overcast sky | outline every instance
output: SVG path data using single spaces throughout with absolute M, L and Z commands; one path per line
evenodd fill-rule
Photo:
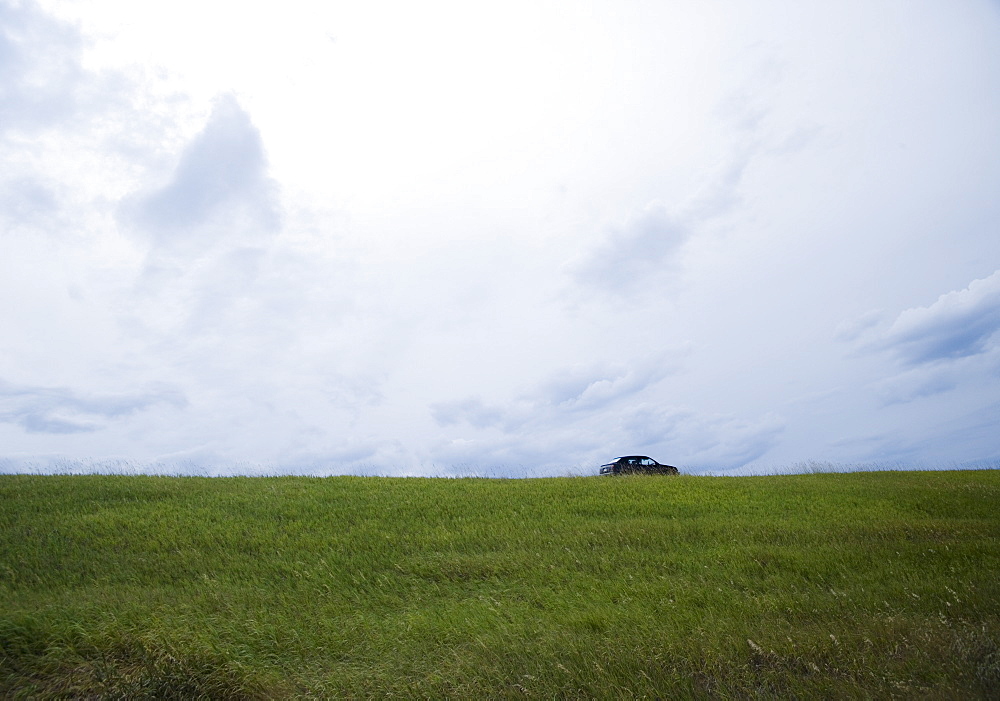
M 645 454 L 689 472 L 735 473 L 786 470 L 809 461 L 922 467 L 1000 460 L 1000 4 L 987 0 L 691 1 L 317 2 L 249 3 L 184 0 L 156 4 L 100 0 L 0 0 L 0 471 L 126 470 L 239 473 L 533 476 L 589 474 L 618 454 Z

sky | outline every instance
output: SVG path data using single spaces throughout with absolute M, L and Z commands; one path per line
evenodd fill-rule
M 996 465 L 1000 454 L 1000 5 L 993 0 L 569 1 L 235 3 L 218 0 L 136 3 L 113 0 L 0 0 L 0 472 L 141 472 L 183 474 L 353 474 L 516 477 L 587 475 L 618 455 L 643 454 L 695 474 L 777 473 L 814 465 L 920 467 Z

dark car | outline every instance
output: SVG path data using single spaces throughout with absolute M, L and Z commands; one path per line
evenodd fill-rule
M 599 474 L 606 475 L 635 474 L 653 474 L 676 475 L 680 473 L 677 467 L 661 464 L 646 456 L 622 456 L 612 462 L 601 466 Z

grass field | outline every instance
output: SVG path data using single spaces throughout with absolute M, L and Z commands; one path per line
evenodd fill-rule
M 190 478 L 123 476 L 0 476 L 0 697 L 511 697 L 699 697 L 998 698 L 1000 688 L 1000 471 L 854 473 L 732 478 L 691 476 L 520 480 L 368 478 Z

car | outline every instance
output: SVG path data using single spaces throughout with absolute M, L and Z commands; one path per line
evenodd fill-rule
M 678 468 L 673 466 L 661 464 L 647 456 L 622 456 L 610 463 L 601 466 L 600 475 L 645 474 L 654 474 L 675 475 L 679 474 Z

